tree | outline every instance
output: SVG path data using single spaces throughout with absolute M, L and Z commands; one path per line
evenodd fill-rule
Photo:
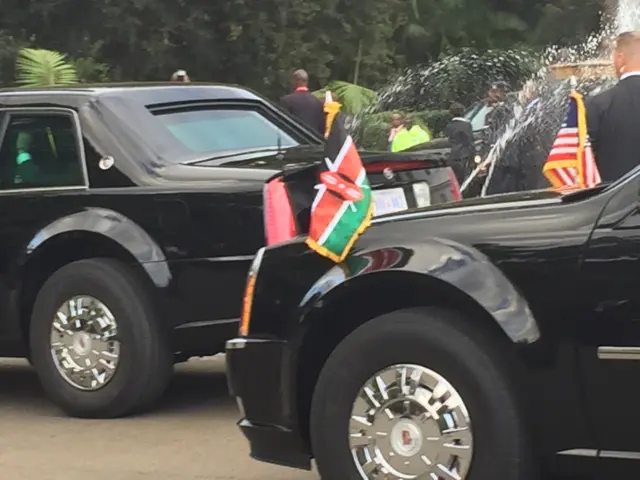
M 304 67 L 312 78 L 314 90 L 325 86 L 329 80 L 341 80 L 377 90 L 404 67 L 434 62 L 463 48 L 508 48 L 522 41 L 542 49 L 547 44 L 579 42 L 598 27 L 600 0 L 231 0 L 224 2 L 196 0 L 43 0 L 36 2 L 0 0 L 0 82 L 12 82 L 16 52 L 21 47 L 44 48 L 69 54 L 69 63 L 76 62 L 81 80 L 167 80 L 175 69 L 187 69 L 192 80 L 229 82 L 245 85 L 272 98 L 277 98 L 288 90 L 291 71 Z M 106 76 L 102 64 L 110 67 Z
M 438 60 L 444 54 L 466 47 L 482 49 L 508 47 L 524 39 L 527 25 L 519 14 L 499 9 L 492 5 L 490 0 L 407 0 L 405 4 L 404 23 L 398 30 L 396 38 L 405 53 L 409 64 L 426 63 Z M 519 13 L 526 13 L 526 8 L 522 8 Z

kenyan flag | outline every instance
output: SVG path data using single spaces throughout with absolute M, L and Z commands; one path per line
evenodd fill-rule
M 319 184 L 315 187 L 318 191 L 311 208 L 310 230 L 306 243 L 311 249 L 335 262 L 342 262 L 359 236 L 369 226 L 373 213 L 372 195 L 364 167 L 352 139 L 346 130 L 342 116 L 339 112 L 341 105 L 333 100 L 330 93 L 326 93 L 325 108 L 327 119 L 325 157 L 325 164 L 320 166 Z

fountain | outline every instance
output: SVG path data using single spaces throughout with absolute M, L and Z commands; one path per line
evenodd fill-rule
M 573 78 L 590 78 L 613 77 L 615 73 L 611 62 L 604 60 L 589 60 L 581 62 L 554 64 L 549 67 L 553 78 L 559 80 L 563 80 Z
M 640 7 L 637 0 L 619 0 L 614 10 L 616 15 L 603 15 L 603 29 L 590 37 L 581 45 L 572 49 L 564 49 L 557 51 L 552 48 L 547 52 L 549 56 L 560 57 L 557 62 L 549 65 L 546 70 L 548 75 L 541 75 L 537 82 L 547 86 L 547 95 L 540 95 L 540 113 L 527 120 L 529 125 L 524 124 L 515 114 L 483 163 L 483 167 L 489 170 L 482 186 L 481 196 L 487 195 L 496 168 L 503 163 L 509 163 L 507 150 L 530 141 L 531 131 L 527 132 L 527 126 L 536 125 L 540 133 L 558 130 L 561 120 L 557 118 L 549 121 L 558 111 L 564 111 L 568 91 L 573 88 L 588 97 L 615 83 L 616 77 L 612 62 L 609 59 L 612 52 L 612 38 L 621 32 L 640 30 Z M 463 191 L 482 169 L 478 168 L 463 186 Z M 544 145 L 545 141 L 540 140 L 538 148 L 542 147 L 547 152 L 551 145 Z M 543 168 L 541 163 L 537 169 Z
M 541 56 L 523 52 L 479 52 L 470 50 L 464 51 L 435 63 L 427 68 L 409 71 L 390 86 L 380 92 L 378 105 L 362 115 L 399 109 L 406 109 L 416 111 L 442 107 L 443 101 L 435 106 L 435 99 L 453 97 L 468 105 L 481 99 L 489 82 L 500 79 L 508 80 L 513 85 L 522 83 L 527 78 L 538 86 L 540 103 L 534 115 L 522 116 L 524 106 L 515 101 L 510 119 L 486 157 L 462 186 L 463 191 L 474 181 L 474 186 L 467 191 L 476 191 L 478 184 L 482 185 L 482 196 L 490 194 L 487 189 L 495 172 L 503 165 L 507 165 L 522 152 L 528 153 L 536 149 L 540 157 L 533 168 L 530 164 L 527 169 L 541 172 L 542 166 L 537 164 L 544 161 L 545 153 L 550 149 L 554 134 L 560 127 L 566 113 L 569 94 L 573 88 L 588 97 L 615 83 L 616 77 L 611 60 L 611 39 L 623 31 L 640 30 L 640 0 L 613 0 L 612 4 L 615 8 L 603 16 L 603 27 L 600 32 L 592 35 L 579 45 L 561 49 L 552 46 Z
M 616 19 L 617 28 L 618 32 L 631 31 L 640 29 L 640 10 L 637 0 L 618 0 L 618 3 Z

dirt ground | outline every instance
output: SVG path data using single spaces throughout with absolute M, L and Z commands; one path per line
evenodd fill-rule
M 223 357 L 198 359 L 179 366 L 166 398 L 153 413 L 132 418 L 104 421 L 70 419 L 62 415 L 43 395 L 34 372 L 24 361 L 0 360 L 0 479 L 5 480 L 247 480 L 309 480 L 318 478 L 315 474 L 260 463 L 249 458 L 247 443 L 235 425 L 239 415 L 235 405 L 227 394 Z

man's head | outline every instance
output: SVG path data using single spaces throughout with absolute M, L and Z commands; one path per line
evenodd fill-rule
M 465 107 L 461 103 L 455 102 L 453 103 L 452 103 L 449 110 L 450 114 L 454 117 L 461 117 L 463 116 L 465 111 Z
M 524 84 L 522 89 L 518 96 L 521 103 L 526 106 L 531 102 L 537 98 L 538 94 L 538 90 L 536 85 L 533 81 L 529 81 Z
M 504 101 L 509 90 L 509 86 L 507 82 L 503 81 L 495 81 L 491 86 L 488 92 L 489 101 L 492 103 L 498 103 Z
M 309 75 L 304 69 L 300 69 L 295 71 L 292 75 L 292 84 L 294 88 L 308 88 L 309 82 Z
M 615 41 L 613 56 L 613 61 L 617 76 L 619 77 L 626 73 L 640 71 L 640 31 L 632 31 L 620 34 Z
M 392 128 L 397 128 L 403 125 L 404 124 L 404 120 L 401 114 L 397 113 L 393 113 L 391 116 L 391 120 L 390 123 Z
M 174 82 L 182 82 L 186 83 L 190 82 L 189 76 L 188 76 L 186 71 L 184 70 L 178 70 L 172 74 L 171 81 Z

